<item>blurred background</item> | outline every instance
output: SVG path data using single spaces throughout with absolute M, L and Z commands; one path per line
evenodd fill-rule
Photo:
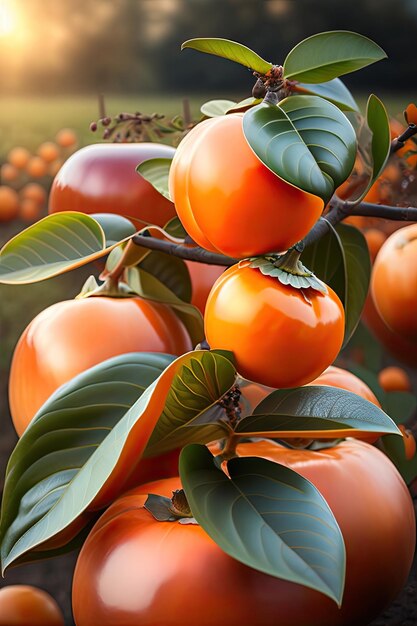
M 170 117 L 182 112 L 183 97 L 188 97 L 194 117 L 203 102 L 211 98 L 230 98 L 239 100 L 249 96 L 254 81 L 249 71 L 230 62 L 190 51 L 180 52 L 180 44 L 188 38 L 210 36 L 229 38 L 244 43 L 272 62 L 282 63 L 288 51 L 303 38 L 321 31 L 337 29 L 353 30 L 373 39 L 385 49 L 389 59 L 347 77 L 346 83 L 362 105 L 371 91 L 383 99 L 391 115 L 400 118 L 405 105 L 417 99 L 417 1 L 411 0 L 207 0 L 0 0 L 0 184 L 14 190 L 19 195 L 19 207 L 11 219 L 3 217 L 0 201 L 0 244 L 46 212 L 47 195 L 54 175 L 68 156 L 79 147 L 102 140 L 99 132 L 95 136 L 89 129 L 89 123 L 99 117 L 99 94 L 104 94 L 106 115 L 114 116 L 122 111 L 163 114 Z M 37 313 L 56 301 L 74 297 L 91 270 L 87 267 L 43 283 L 21 287 L 0 286 L 0 495 L 7 458 L 16 440 L 8 412 L 7 379 L 12 351 L 20 334 Z M 37 584 L 53 592 L 64 608 L 70 625 L 69 597 L 71 557 L 54 560 L 52 564 L 32 565 L 11 572 L 0 585 L 21 581 Z M 35 184 L 30 193 L 27 186 Z

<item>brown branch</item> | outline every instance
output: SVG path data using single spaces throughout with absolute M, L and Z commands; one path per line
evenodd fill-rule
M 239 260 L 219 254 L 208 251 L 200 247 L 187 247 L 181 244 L 178 244 L 148 236 L 140 235 L 135 235 L 132 239 L 133 243 L 148 249 L 155 250 L 181 258 L 185 260 L 190 260 L 212 265 L 232 266 Z
M 409 124 L 405 131 L 401 135 L 391 141 L 390 154 L 394 154 L 396 152 L 400 149 L 404 147 L 406 141 L 413 136 L 417 134 L 417 126 L 414 124 Z

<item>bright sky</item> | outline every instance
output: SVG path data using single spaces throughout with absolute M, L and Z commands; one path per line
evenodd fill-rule
M 10 0 L 0 0 L 0 37 L 7 37 L 12 35 L 18 28 L 18 18 L 13 6 Z

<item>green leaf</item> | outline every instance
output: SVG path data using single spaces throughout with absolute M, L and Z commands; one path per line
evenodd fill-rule
M 291 80 L 295 80 L 307 83 L 321 83 L 360 69 L 385 58 L 387 56 L 380 46 L 368 38 L 353 32 L 340 30 L 320 33 L 309 37 L 297 44 L 288 54 L 284 63 L 284 77 Z
M 137 166 L 136 171 L 147 181 L 161 194 L 166 198 L 171 201 L 168 182 L 169 180 L 169 173 L 172 161 L 172 159 L 166 158 L 153 158 L 144 161 Z
M 274 255 L 276 256 L 256 257 L 249 259 L 249 267 L 259 270 L 262 274 L 276 279 L 284 285 L 289 285 L 296 289 L 303 289 L 310 288 L 318 291 L 322 293 L 328 293 L 327 287 L 322 281 L 318 280 L 316 276 L 299 261 L 297 263 L 297 270 L 287 268 L 285 264 L 285 259 L 286 255 Z M 283 263 L 280 265 L 280 260 Z
M 110 367 L 104 381 L 100 379 L 91 391 L 89 383 L 74 387 L 76 380 L 63 387 L 49 400 L 21 438 L 9 462 L 4 493 L 0 530 L 2 571 L 16 561 L 30 560 L 38 549 L 45 553 L 46 546 L 62 545 L 72 540 L 79 530 L 98 511 L 119 495 L 129 474 L 141 457 L 168 398 L 170 413 L 190 410 L 189 419 L 195 418 L 193 407 L 184 408 L 181 398 L 175 398 L 169 390 L 178 388 L 176 377 L 189 381 L 188 371 L 199 372 L 208 388 L 215 388 L 210 369 L 206 371 L 207 351 L 195 351 L 173 360 L 171 356 L 156 354 L 146 354 L 145 372 L 132 377 L 125 370 L 119 377 Z M 225 358 L 217 354 L 212 354 L 216 364 L 215 370 L 220 376 Z M 202 413 L 204 400 L 196 395 L 195 387 L 192 391 Z M 204 441 L 205 427 L 200 429 Z M 84 375 L 93 376 L 92 369 Z M 195 429 L 195 440 L 200 440 Z
M 187 235 L 187 234 L 179 218 L 178 217 L 174 217 L 166 223 L 163 230 L 171 236 L 180 239 L 184 239 Z
M 0 283 L 7 284 L 28 284 L 38 282 L 84 265 L 105 255 L 121 242 L 107 242 L 103 228 L 92 216 L 76 212 L 61 212 L 47 216 L 18 234 L 7 243 L 0 252 Z
M 228 359 L 207 350 L 199 360 L 190 361 L 189 366 L 184 366 L 181 375 L 176 377 L 167 397 L 164 409 L 153 432 L 144 454 L 145 457 L 156 456 L 193 442 L 206 443 L 227 436 L 227 430 L 225 424 L 225 411 L 218 402 L 231 388 L 236 382 L 236 371 L 232 363 Z
M 100 224 L 104 232 L 106 241 L 106 245 L 118 244 L 120 241 L 132 236 L 138 231 L 130 220 L 120 215 L 108 213 L 98 213 L 90 215 Z
M 200 311 L 190 303 L 182 301 L 177 295 L 153 275 L 141 268 L 135 267 L 133 268 L 128 268 L 126 272 L 126 281 L 133 292 L 146 299 L 165 304 L 171 307 L 186 327 L 194 346 L 203 340 L 204 336 L 203 318 Z
M 335 229 L 329 225 L 329 231 L 323 238 L 311 245 L 306 247 L 302 255 L 302 262 L 320 279 L 333 289 L 341 300 L 345 311 L 345 329 L 344 346 L 348 343 L 358 324 L 365 302 L 369 285 L 371 267 L 370 263 L 369 252 L 365 238 L 359 230 L 354 227 L 339 223 Z
M 296 187 L 320 197 L 327 202 L 333 194 L 335 189 L 347 178 L 353 167 L 356 154 L 356 137 L 353 127 L 342 112 L 333 104 L 317 96 L 291 96 L 281 101 L 277 107 L 264 103 L 254 107 L 245 113 L 243 120 L 243 127 L 246 138 L 253 151 L 264 164 L 279 177 Z
M 230 108 L 233 108 L 236 104 L 236 102 L 229 100 L 212 100 L 203 104 L 200 109 L 202 114 L 209 118 L 213 117 L 222 116 L 226 114 Z
M 36 542 L 37 526 L 42 527 L 48 517 L 54 517 L 53 512 L 77 475 L 109 433 L 148 387 L 176 357 L 155 353 L 132 353 L 111 358 L 77 376 L 71 381 L 58 389 L 41 408 L 17 444 L 11 456 L 7 469 L 2 506 L 1 525 L 1 556 L 4 568 L 17 552 L 21 555 Z M 42 553 L 51 556 L 56 553 L 56 548 L 45 546 Z M 84 522 L 88 523 L 92 515 L 86 515 Z M 78 526 L 73 534 L 80 532 Z M 25 538 L 26 531 L 31 537 Z
M 249 97 L 237 103 L 232 107 L 231 106 L 225 114 L 230 114 L 239 112 L 243 112 L 262 102 L 262 98 Z
M 202 446 L 192 444 L 182 451 L 180 459 L 180 476 L 192 513 L 197 521 L 207 533 L 227 554 L 248 566 L 278 578 L 306 586 L 327 595 L 340 605 L 342 600 L 345 575 L 345 549 L 342 534 L 330 508 L 315 486 L 290 468 L 261 458 L 235 458 L 228 462 L 229 478 L 217 468 L 210 452 Z
M 388 415 L 374 404 L 351 392 L 330 386 L 316 386 L 312 385 L 291 389 L 276 390 L 264 399 L 255 409 L 252 415 L 241 420 L 235 429 L 237 433 L 254 436 L 261 433 L 265 436 L 278 437 L 282 438 L 291 435 L 303 437 L 317 437 L 320 430 L 320 436 L 338 438 L 352 435 L 352 429 L 370 432 L 399 434 L 398 428 Z
M 330 81 L 311 85 L 306 83 L 296 83 L 292 89 L 296 92 L 319 96 L 329 101 L 344 111 L 358 111 L 358 106 L 351 93 L 339 78 L 336 78 Z
M 184 261 L 180 258 L 157 251 L 150 251 L 139 264 L 138 267 L 155 277 L 181 300 L 189 303 L 191 300 L 192 290 L 190 274 Z
M 412 459 L 408 460 L 405 455 L 405 450 L 403 438 L 387 435 L 381 438 L 381 447 L 383 451 L 391 460 L 397 468 L 406 483 L 410 485 L 417 476 L 417 455 L 416 453 Z
M 189 48 L 202 52 L 225 58 L 240 64 L 262 74 L 266 74 L 274 65 L 264 60 L 256 53 L 247 47 L 239 43 L 225 39 L 219 38 L 196 38 L 185 41 L 181 46 L 181 50 Z
M 344 224 L 338 224 L 336 228 L 337 234 L 340 239 L 344 255 L 345 283 L 345 294 L 342 300 L 345 311 L 345 330 L 344 345 L 347 344 L 354 332 L 359 322 L 369 288 L 371 269 L 371 265 L 368 247 L 364 236 L 357 228 Z

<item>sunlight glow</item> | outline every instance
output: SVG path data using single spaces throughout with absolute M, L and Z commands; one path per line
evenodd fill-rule
M 0 0 L 0 37 L 12 35 L 17 29 L 17 19 L 9 1 L 7 0 Z

